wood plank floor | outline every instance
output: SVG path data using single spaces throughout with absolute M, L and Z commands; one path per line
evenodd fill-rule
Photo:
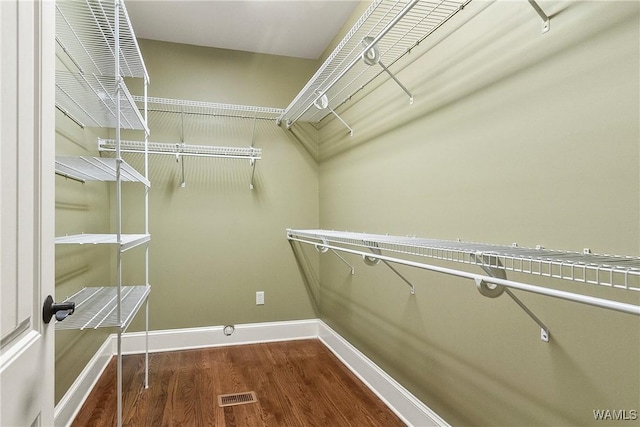
M 385 426 L 404 426 L 400 419 L 391 411 L 335 357 L 318 339 L 286 342 L 246 345 L 150 354 L 150 388 L 144 390 L 144 355 L 123 356 L 123 426 L 216 426 L 221 427 L 252 426 Z M 116 362 L 113 358 L 71 426 L 114 426 L 116 422 Z M 220 408 L 217 402 L 218 395 L 254 391 L 259 402 Z

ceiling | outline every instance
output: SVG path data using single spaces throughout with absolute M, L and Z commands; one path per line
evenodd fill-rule
M 351 0 L 202 0 L 127 0 L 126 5 L 136 36 L 140 38 L 269 54 L 311 59 L 318 59 L 352 13 L 359 2 Z

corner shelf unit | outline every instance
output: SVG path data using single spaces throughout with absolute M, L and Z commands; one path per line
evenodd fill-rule
M 305 86 L 293 100 L 280 118 L 289 127 L 297 121 L 310 122 L 318 122 L 368 84 L 381 73 L 388 72 L 388 68 L 460 11 L 471 0 L 444 0 L 436 1 L 428 0 L 418 1 L 374 0 Z M 322 108 L 321 100 L 326 94 L 326 105 Z M 408 92 L 392 74 L 391 77 L 407 92 Z M 370 52 L 368 61 L 365 55 Z
M 367 265 L 386 264 L 406 282 L 414 293 L 414 286 L 388 263 L 400 264 L 473 280 L 481 294 L 487 297 L 494 298 L 506 293 L 541 327 L 541 337 L 544 342 L 549 340 L 548 328 L 510 291 L 515 289 L 640 316 L 640 305 L 625 303 L 619 301 L 510 280 L 505 276 L 508 271 L 571 281 L 615 289 L 621 291 L 640 292 L 640 257 L 592 254 L 587 248 L 582 253 L 533 248 L 522 248 L 514 244 L 510 246 L 408 237 L 324 230 L 301 230 L 287 229 L 287 240 L 313 245 L 319 252 L 338 251 L 361 256 Z M 484 270 L 484 274 L 470 272 L 427 263 L 416 259 L 433 259 L 476 266 Z M 352 274 L 356 271 L 341 255 L 341 260 L 351 267 Z
M 333 114 L 354 135 L 351 128 L 334 110 L 350 99 L 379 75 L 385 73 L 409 96 L 409 104 L 413 104 L 413 95 L 390 70 L 389 68 L 463 9 L 471 0 L 374 0 L 313 76 L 280 116 L 278 122 L 284 122 L 289 129 L 296 121 L 317 123 L 329 114 Z M 549 30 L 549 18 L 534 0 L 527 0 L 543 21 L 543 34 Z
M 102 327 L 117 327 L 117 425 L 122 426 L 122 335 L 142 306 L 146 306 L 147 351 L 145 365 L 145 387 L 148 387 L 148 298 L 150 293 L 148 244 L 150 240 L 148 212 L 148 200 L 150 184 L 148 177 L 148 156 L 145 156 L 143 175 L 122 160 L 120 149 L 121 129 L 143 130 L 146 145 L 148 140 L 147 111 L 140 112 L 124 81 L 125 77 L 144 79 L 144 94 L 142 103 L 146 104 L 149 77 L 125 7 L 124 0 L 89 0 L 79 1 L 57 0 L 56 5 L 56 42 L 67 57 L 62 62 L 69 70 L 56 70 L 56 107 L 81 126 L 115 128 L 115 158 L 57 156 L 56 161 L 56 174 L 78 181 L 109 181 L 115 183 L 116 195 L 115 200 L 116 232 L 112 234 L 84 234 L 56 237 L 56 245 L 110 245 L 116 247 L 116 286 L 85 287 L 64 300 L 76 303 L 76 310 L 62 321 L 56 322 L 56 330 L 91 329 Z M 122 182 L 140 183 L 145 186 L 144 205 L 144 232 L 140 234 L 122 234 Z M 122 286 L 122 253 L 139 246 L 145 247 L 145 284 L 133 286 Z

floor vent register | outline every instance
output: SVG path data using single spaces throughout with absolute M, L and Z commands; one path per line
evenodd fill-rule
M 253 403 L 257 402 L 256 394 L 252 391 L 246 392 L 229 394 L 219 395 L 218 398 L 218 403 L 220 407 L 224 407 L 238 405 Z

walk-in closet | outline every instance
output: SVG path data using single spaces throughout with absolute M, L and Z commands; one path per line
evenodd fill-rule
M 640 3 L 634 1 L 530 0 L 268 0 L 202 1 L 64 0 L 38 2 L 0 1 L 2 55 L 2 335 L 0 359 L 0 425 L 111 426 L 183 425 L 248 426 L 559 426 L 640 425 Z

